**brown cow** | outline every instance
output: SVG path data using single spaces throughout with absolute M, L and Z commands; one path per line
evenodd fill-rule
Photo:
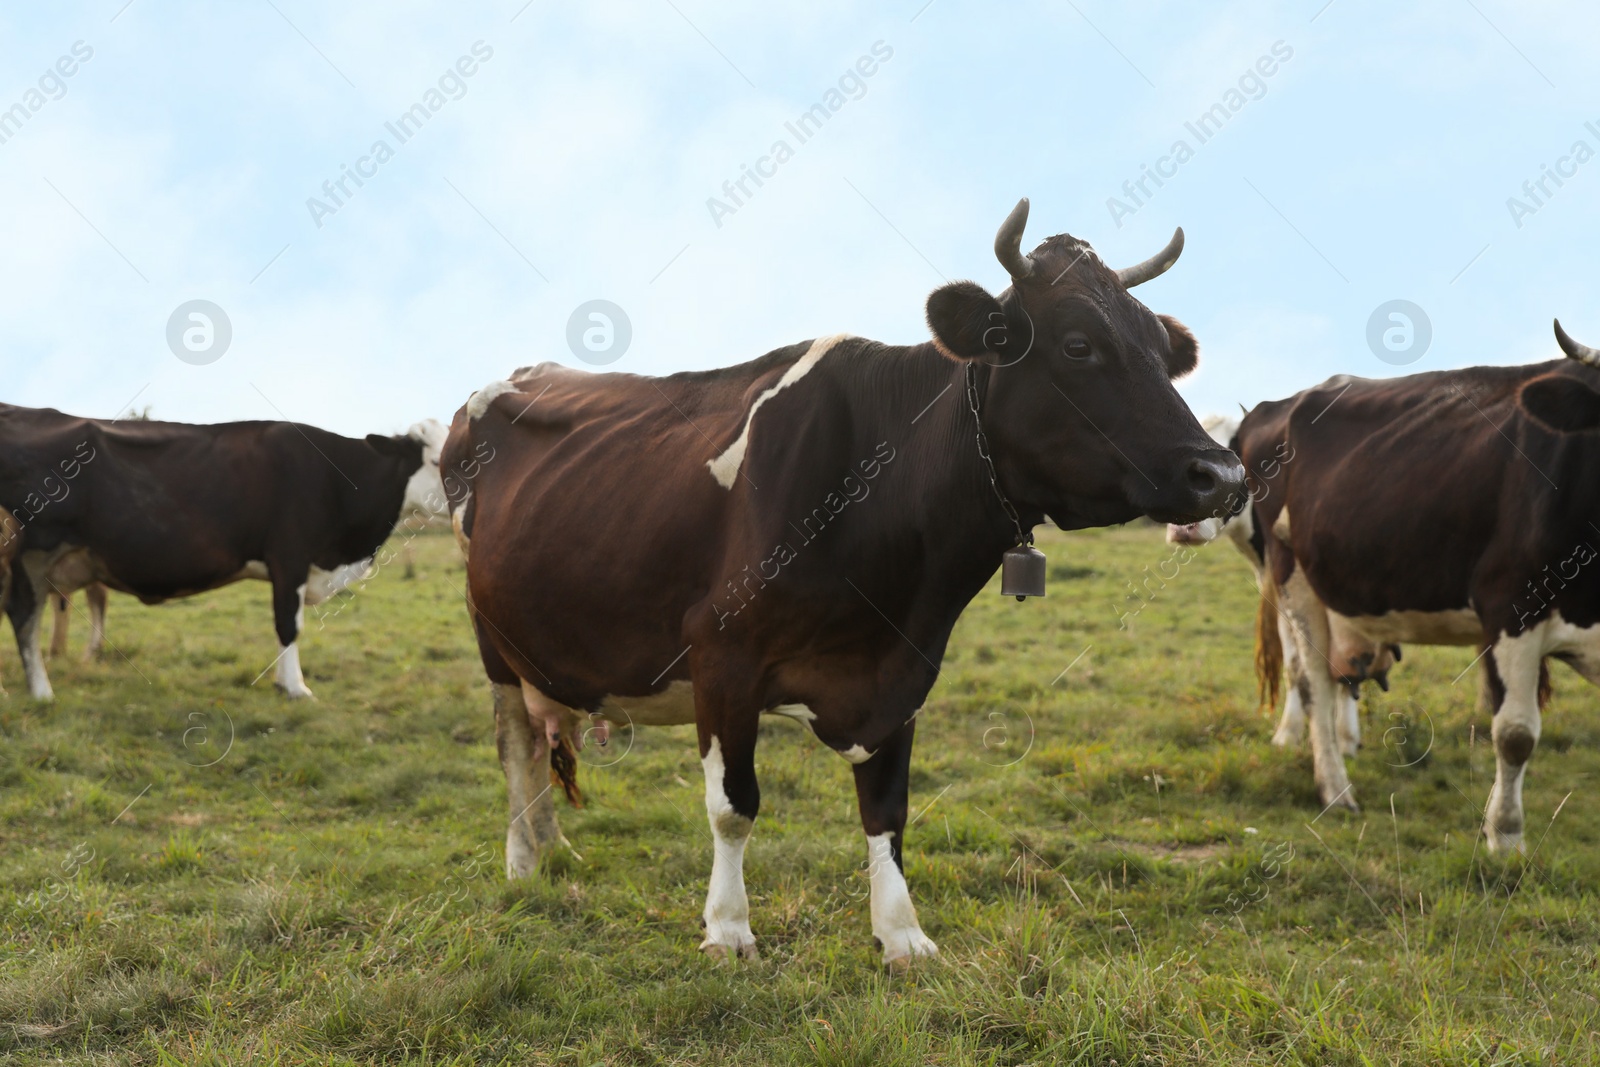
M 1600 353 L 1567 338 L 1557 323 L 1557 339 L 1570 359 L 1534 365 L 1434 372 L 1387 380 L 1338 379 L 1289 399 L 1283 440 L 1294 458 L 1277 473 L 1276 491 L 1255 503 L 1270 578 L 1307 672 L 1310 729 L 1318 790 L 1324 804 L 1357 807 L 1335 740 L 1329 618 L 1336 616 L 1368 641 L 1467 645 L 1479 648 L 1492 708 L 1497 772 L 1483 827 L 1491 850 L 1519 849 L 1523 833 L 1522 780 L 1540 733 L 1540 694 L 1547 656 L 1563 660 L 1592 682 L 1600 683 L 1600 567 L 1593 567 L 1600 531 L 1594 524 L 1594 490 L 1600 466 Z M 1263 476 L 1262 458 L 1246 446 L 1243 457 L 1253 476 Z
M 1178 257 L 1182 232 L 1154 259 L 1119 272 L 1106 268 L 1086 243 L 1063 234 L 1024 256 L 1019 246 L 1028 204 L 1023 200 L 1001 228 L 995 249 L 1013 284 L 997 298 L 970 281 L 942 286 L 926 302 L 933 341 L 902 348 L 842 335 L 794 344 L 733 368 L 656 377 L 585 373 L 547 363 L 481 389 L 457 415 L 444 454 L 445 483 L 468 562 L 469 593 L 484 666 L 493 685 L 498 747 L 508 784 L 507 872 L 513 878 L 532 872 L 542 849 L 561 839 L 548 789 L 536 776 L 553 754 L 545 731 L 529 729 L 560 706 L 623 723 L 696 723 L 715 847 L 702 948 L 715 955 L 755 956 L 741 863 L 760 800 L 753 759 L 761 713 L 783 713 L 808 725 L 821 742 L 852 764 L 869 853 L 872 929 L 891 964 L 936 951 L 920 927 L 901 867 L 913 728 L 960 612 L 1045 514 L 1067 530 L 1127 521 L 1142 514 L 1185 522 L 1219 511 L 1243 484 L 1239 462 L 1205 435 L 1169 380 L 1194 368 L 1198 348 L 1182 324 L 1149 311 L 1128 289 L 1163 272 Z

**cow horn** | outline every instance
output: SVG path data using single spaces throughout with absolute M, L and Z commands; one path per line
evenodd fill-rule
M 1567 334 L 1556 319 L 1554 323 L 1554 332 L 1559 345 L 1567 356 L 1590 367 L 1600 368 L 1600 350 L 1578 343 Z
M 1019 201 L 1002 224 L 996 236 L 994 247 L 996 256 L 1014 280 L 1026 278 L 1032 271 L 1034 264 L 1030 256 L 1021 252 L 1020 245 L 1029 212 L 1029 200 L 1025 197 Z
M 1131 288 L 1153 279 L 1164 273 L 1177 261 L 1184 247 L 1184 232 L 1179 226 L 1165 248 L 1155 256 L 1131 267 L 1121 269 L 1116 272 L 1125 288 Z

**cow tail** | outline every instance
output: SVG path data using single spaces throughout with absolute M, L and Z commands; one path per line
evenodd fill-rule
M 1263 569 L 1256 627 L 1255 665 L 1258 685 L 1259 707 L 1272 709 L 1277 706 L 1283 669 L 1283 651 L 1278 624 L 1279 611 L 1277 586 L 1268 565 Z
M 573 807 L 579 809 L 583 808 L 583 800 L 577 779 L 578 762 L 571 744 L 564 734 L 550 747 L 551 777 L 552 787 L 560 787 Z

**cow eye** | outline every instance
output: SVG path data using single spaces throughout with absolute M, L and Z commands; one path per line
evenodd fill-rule
M 1064 343 L 1063 350 L 1068 358 L 1076 360 L 1088 360 L 1093 354 L 1093 349 L 1089 342 L 1082 338 L 1071 338 Z

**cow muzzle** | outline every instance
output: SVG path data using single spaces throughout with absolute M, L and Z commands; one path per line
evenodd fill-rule
M 1218 451 L 1196 456 L 1183 465 L 1178 477 L 1165 495 L 1164 506 L 1159 512 L 1151 511 L 1152 517 L 1175 525 L 1185 526 L 1209 519 L 1225 520 L 1236 508 L 1244 495 L 1245 473 L 1243 466 L 1231 452 Z

